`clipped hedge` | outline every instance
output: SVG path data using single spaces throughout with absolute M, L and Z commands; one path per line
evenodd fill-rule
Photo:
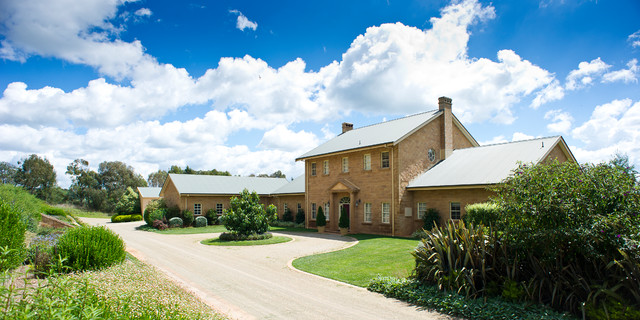
M 223 233 L 219 236 L 219 240 L 224 241 L 245 241 L 260 240 L 269 239 L 273 237 L 274 236 L 270 233 L 255 234 L 246 235 L 233 232 L 226 232 L 224 233 Z
M 169 219 L 168 224 L 169 228 L 175 228 L 182 227 L 183 225 L 183 221 L 181 218 L 177 217 L 174 217 Z
M 78 227 L 69 229 L 59 238 L 57 245 L 57 252 L 65 260 L 61 262 L 72 271 L 96 270 L 105 268 L 121 262 L 125 259 L 125 246 L 123 240 L 112 231 L 104 227 Z
M 577 319 L 570 315 L 559 313 L 547 307 L 541 305 L 526 303 L 508 302 L 498 298 L 487 298 L 486 302 L 482 299 L 469 299 L 455 293 L 442 291 L 434 286 L 421 285 L 417 280 L 403 279 L 388 277 L 376 277 L 369 283 L 368 290 L 375 292 L 416 305 L 454 316 L 472 320 L 496 320 L 539 319 L 543 320 L 558 319 Z
M 207 218 L 203 217 L 204 216 L 200 216 L 195 218 L 195 227 L 206 227 L 207 225 Z
M 463 221 L 468 224 L 479 225 L 481 224 L 487 226 L 495 226 L 500 218 L 500 209 L 498 205 L 493 203 L 478 203 L 474 204 L 466 205 L 465 210 L 466 213 L 463 217 Z
M 111 222 L 114 223 L 127 222 L 138 221 L 142 221 L 143 219 L 142 215 L 136 214 L 132 214 L 134 215 L 115 215 L 111 217 Z

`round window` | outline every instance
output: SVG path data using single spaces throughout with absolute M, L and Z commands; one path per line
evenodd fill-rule
M 429 149 L 428 152 L 428 158 L 431 162 L 435 161 L 436 156 L 435 155 L 435 150 L 433 149 Z

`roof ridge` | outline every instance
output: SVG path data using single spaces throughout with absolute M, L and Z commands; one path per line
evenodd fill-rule
M 550 136 L 535 138 L 528 139 L 515 141 L 511 141 L 496 143 L 484 145 L 479 146 L 474 148 L 473 149 L 501 145 L 519 143 L 524 142 L 528 142 L 538 140 L 548 139 L 553 138 L 558 138 L 562 136 L 560 135 L 553 135 L 555 136 Z M 472 148 L 464 148 L 467 149 L 472 149 Z M 465 150 L 463 149 L 457 149 L 460 150 Z
M 394 121 L 402 120 L 408 118 L 417 116 L 429 113 L 434 113 L 440 109 L 435 109 L 433 110 L 432 110 L 421 112 L 415 114 L 409 115 L 402 117 L 389 120 L 371 124 L 347 131 L 348 132 L 356 131 L 361 129 L 378 125 L 388 123 Z M 339 134 L 340 135 L 344 133 Z

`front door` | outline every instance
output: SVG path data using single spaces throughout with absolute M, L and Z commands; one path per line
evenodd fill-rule
M 349 218 L 350 216 L 350 198 L 348 197 L 343 197 L 340 201 L 339 208 L 336 220 L 338 223 L 338 227 L 339 225 L 339 220 L 341 213 L 342 215 L 343 208 L 345 213 Z

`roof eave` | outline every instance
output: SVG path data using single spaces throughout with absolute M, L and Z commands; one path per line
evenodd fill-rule
M 498 183 L 490 183 L 488 184 L 464 184 L 460 185 L 442 186 L 431 186 L 423 187 L 425 186 L 408 187 L 405 189 L 412 191 L 419 191 L 440 190 L 463 189 L 485 189 L 492 186 L 496 185 Z

